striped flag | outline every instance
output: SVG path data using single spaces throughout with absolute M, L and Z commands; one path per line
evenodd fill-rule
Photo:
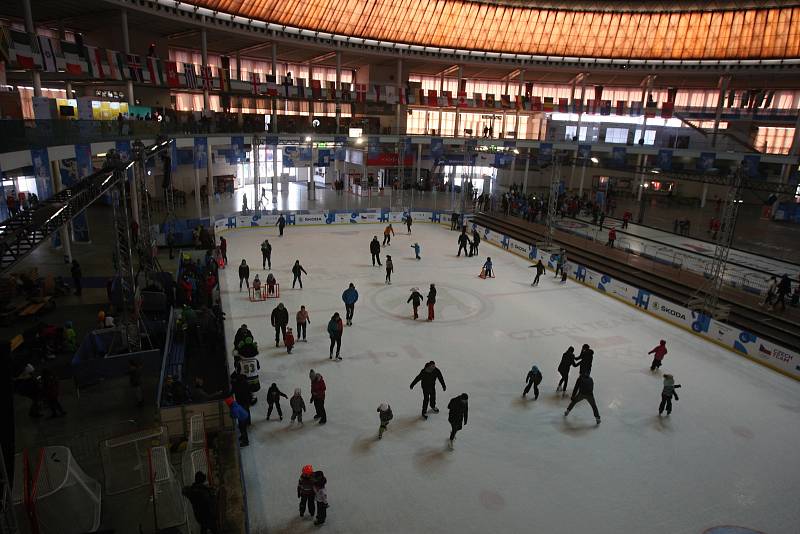
M 144 81 L 143 71 L 141 62 L 139 56 L 135 54 L 127 54 L 127 60 L 128 74 L 126 77 L 132 81 L 140 83 Z
M 196 72 L 195 73 L 194 65 L 189 63 L 185 63 L 184 68 L 185 80 L 187 88 L 194 89 L 198 87 Z
M 201 68 L 202 85 L 204 90 L 209 90 L 213 89 L 213 83 L 212 70 L 211 66 L 207 65 L 203 65 Z
M 122 53 L 111 50 L 106 50 L 106 54 L 108 59 L 109 73 L 108 77 L 117 80 L 124 80 L 123 74 L 126 69 L 126 65 Z
M 180 86 L 178 74 L 177 69 L 177 63 L 174 61 L 165 61 L 164 66 L 166 74 L 166 82 L 169 87 L 178 87 Z
M 148 70 L 150 77 L 150 84 L 157 86 L 163 86 L 165 83 L 165 77 L 161 62 L 159 58 L 153 57 L 147 57 L 147 64 Z
M 42 55 L 42 69 L 47 72 L 57 72 L 57 55 L 56 50 L 53 45 L 53 41 L 51 38 L 44 36 L 38 36 L 40 50 Z
M 320 80 L 311 80 L 310 82 L 311 90 L 311 94 L 312 98 L 316 99 L 320 99 L 322 96 L 322 86 Z
M 30 35 L 26 33 L 13 30 L 8 30 L 9 53 L 10 62 L 17 67 L 23 69 L 32 69 L 41 64 L 41 55 L 38 49 L 38 42 L 31 40 Z
M 558 103 L 558 111 L 562 113 L 567 113 L 569 110 L 569 102 L 567 98 L 559 98 Z
M 474 93 L 474 97 L 475 107 L 480 108 L 484 107 L 483 106 L 482 94 L 480 93 Z
M 221 56 L 220 60 L 221 66 L 219 70 L 220 82 L 220 89 L 225 92 L 231 92 L 230 75 L 230 60 L 229 56 Z
M 251 89 L 253 94 L 259 94 L 260 75 L 256 72 L 252 72 L 250 73 L 251 83 Z
M 79 75 L 87 72 L 87 63 L 82 55 L 82 51 L 77 44 L 65 41 L 61 41 L 61 46 L 63 54 L 63 65 L 65 71 L 71 74 Z

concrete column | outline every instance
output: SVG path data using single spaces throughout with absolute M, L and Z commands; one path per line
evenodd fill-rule
M 202 210 L 200 192 L 201 187 L 199 169 L 194 164 L 195 189 L 195 198 L 196 214 L 197 218 L 202 218 Z
M 207 137 L 207 158 L 206 173 L 207 184 L 208 210 L 209 216 L 210 218 L 213 214 L 214 191 L 215 187 L 213 179 L 213 165 L 211 137 Z
M 443 136 L 442 128 L 443 116 L 443 111 L 440 105 L 439 107 L 438 116 L 437 136 Z M 440 85 L 439 96 L 443 95 L 444 87 L 444 82 L 445 78 L 444 74 L 441 74 L 440 79 Z
M 580 97 L 582 103 L 580 107 L 581 112 L 578 115 L 578 120 L 576 130 L 576 135 L 578 136 L 578 140 L 580 143 L 580 131 L 583 114 L 584 109 L 586 84 L 585 83 L 585 75 L 581 82 L 581 90 Z
M 403 62 L 402 57 L 399 57 L 397 63 L 397 73 L 396 77 L 397 89 L 398 102 L 396 105 L 396 131 L 397 135 L 402 135 L 404 132 L 401 131 L 401 107 L 399 103 L 399 93 L 403 86 L 402 78 Z
M 422 145 L 420 142 L 417 146 L 416 173 L 416 182 L 418 185 L 421 178 L 421 171 L 422 149 Z
M 273 198 L 273 203 L 277 203 L 277 198 L 278 190 L 277 186 L 278 174 L 278 145 L 273 146 L 273 173 L 271 185 Z M 265 157 L 266 155 L 266 149 L 265 151 Z
M 123 9 L 120 11 L 121 23 L 123 46 L 123 50 L 126 55 L 131 53 L 130 50 L 130 43 L 128 27 L 128 22 L 127 11 Z M 127 88 L 128 102 L 131 106 L 135 104 L 134 89 L 132 80 L 127 80 L 126 84 Z
M 32 39 L 36 39 L 36 33 L 32 15 L 31 0 L 23 0 L 25 27 L 26 31 Z M 34 70 L 32 73 L 32 79 L 35 97 L 42 97 L 42 92 L 41 77 L 39 71 Z
M 73 260 L 71 249 L 70 235 L 69 228 L 72 222 L 68 222 L 60 228 L 60 238 L 62 243 L 65 261 L 70 264 Z M 53 179 L 54 189 L 57 194 L 64 189 L 62 184 L 58 160 L 50 161 L 51 167 L 51 172 Z
M 72 86 L 72 84 L 70 81 L 66 81 L 65 84 L 65 88 L 66 98 L 69 99 L 74 98 L 74 94 Z
M 335 89 L 336 91 L 335 102 L 336 124 L 336 133 L 340 134 L 341 112 L 341 97 L 340 99 L 341 91 L 341 52 L 337 50 L 336 53 L 336 85 Z
M 636 163 L 637 172 L 639 172 L 640 177 L 638 189 L 637 194 L 637 201 L 641 201 L 643 193 L 645 178 L 645 174 L 642 169 L 643 155 L 639 154 L 637 158 L 637 165 Z
M 271 64 L 272 75 L 275 79 L 275 83 L 280 87 L 280 80 L 278 80 L 277 69 L 277 42 L 272 42 L 272 51 Z M 277 135 L 278 131 L 277 116 L 277 98 L 272 98 L 272 115 L 271 117 L 272 133 Z M 273 192 L 276 192 L 276 187 L 273 182 Z M 275 157 L 273 160 L 276 161 Z
M 523 193 L 527 194 L 527 188 L 529 172 L 530 160 L 530 148 L 528 151 L 526 160 L 525 165 L 523 185 L 522 189 Z
M 716 107 L 711 146 L 716 147 L 717 136 L 719 128 L 723 106 L 726 94 L 730 80 L 730 76 L 721 76 L 718 83 L 719 90 L 717 106 Z M 704 201 L 700 206 L 704 205 Z
M 524 95 L 525 69 L 520 70 L 518 87 L 517 97 Z M 519 129 L 520 115 L 519 110 L 516 106 L 516 101 L 513 104 L 517 110 L 516 113 L 515 123 L 514 130 L 514 138 L 517 139 L 519 138 Z
M 205 27 L 201 27 L 201 55 L 202 59 L 203 67 L 207 67 L 208 65 L 207 34 L 207 31 Z M 203 92 L 203 99 L 204 113 L 210 110 L 210 103 L 209 90 L 204 87 Z
M 459 137 L 460 123 L 460 107 L 456 106 L 454 126 L 454 137 Z M 458 93 L 460 89 L 463 77 L 463 66 L 459 64 L 458 68 L 457 91 L 456 98 L 458 103 Z M 463 192 L 463 186 L 462 189 Z
M 700 202 L 700 206 L 701 208 L 705 207 L 706 203 L 707 196 L 708 190 L 708 183 L 703 183 L 702 192 Z

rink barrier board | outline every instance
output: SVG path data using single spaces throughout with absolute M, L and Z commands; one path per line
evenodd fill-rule
M 616 280 L 609 276 L 568 260 L 568 275 L 574 280 L 674 326 L 684 329 L 699 337 L 796 380 L 800 380 L 800 355 L 773 342 L 759 338 L 754 334 L 721 322 L 629 284 Z M 548 253 L 531 244 L 524 243 L 474 223 L 472 227 L 478 230 L 484 240 L 502 249 L 534 262 L 541 259 L 548 269 L 554 272 L 558 254 Z

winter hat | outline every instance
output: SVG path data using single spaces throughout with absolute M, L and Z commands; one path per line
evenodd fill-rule
M 468 394 L 466 393 L 462 393 L 460 396 L 461 399 L 465 401 L 468 400 Z
M 388 405 L 385 403 L 381 403 L 377 410 L 382 412 L 388 410 Z
M 661 339 L 663 340 L 660 340 L 660 344 L 663 345 L 665 344 L 665 340 Z
M 323 471 L 317 471 L 313 473 L 315 481 L 314 480 L 314 485 L 320 487 L 325 487 L 327 481 L 325 476 L 324 475 Z
M 414 292 L 418 292 L 419 290 L 419 288 L 418 287 L 415 287 L 411 288 L 411 291 Z
M 225 404 L 229 407 L 231 407 L 234 402 L 234 398 L 231 396 L 229 397 L 228 397 L 224 400 Z
M 314 473 L 313 466 L 309 464 L 306 465 L 302 467 L 302 474 L 305 475 L 309 476 L 313 474 Z
M 299 388 L 295 388 L 294 393 L 294 395 L 298 396 L 301 395 L 301 389 Z
M 540 372 L 538 368 L 536 365 L 532 365 L 531 371 L 535 374 Z

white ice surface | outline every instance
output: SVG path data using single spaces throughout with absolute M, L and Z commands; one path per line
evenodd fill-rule
M 388 251 L 395 261 L 394 285 L 384 286 L 384 270 L 370 266 L 369 241 L 383 226 L 367 225 L 289 228 L 282 239 L 273 228 L 227 232 L 229 265 L 221 278 L 228 340 L 243 321 L 254 331 L 261 348 L 262 388 L 253 415 L 249 447 L 242 450 L 251 533 L 314 532 L 311 520 L 298 518 L 296 484 L 302 465 L 309 463 L 327 474 L 330 507 L 326 533 L 521 532 L 566 533 L 699 533 L 715 525 L 741 525 L 772 534 L 800 532 L 800 458 L 800 384 L 748 360 L 576 283 L 557 284 L 549 272 L 538 288 L 529 287 L 533 271 L 524 260 L 483 242 L 479 258 L 456 258 L 456 234 L 434 225 L 415 224 L 413 238 L 399 231 Z M 236 266 L 244 257 L 261 276 L 259 242 L 267 235 L 273 244 L 273 266 L 293 325 L 295 312 L 305 303 L 312 321 L 307 344 L 299 343 L 291 355 L 276 347 L 267 316 L 277 302 L 251 303 L 238 288 Z M 589 405 L 581 402 L 565 421 L 566 400 L 555 395 L 559 357 L 569 344 L 579 348 L 585 341 L 596 349 L 592 374 L 603 424 L 596 426 Z M 265 421 L 264 391 L 274 381 L 287 395 L 300 386 L 308 406 L 304 429 L 289 427 L 289 403 L 283 399 L 284 421 Z M 353 326 L 344 331 L 341 363 L 329 361 L 326 323 L 335 310 L 344 315 L 341 293 L 352 280 L 360 293 Z M 437 396 L 442 413 L 420 420 L 421 391 L 407 386 L 429 359 L 437 361 L 449 388 Z M 670 349 L 661 372 L 672 372 L 682 387 L 671 418 L 657 416 L 663 373 L 650 373 L 647 352 L 663 338 Z M 417 285 L 424 294 L 432 281 L 438 286 L 437 322 L 412 321 L 408 290 Z M 445 410 L 450 397 L 469 392 L 469 424 L 459 433 L 453 452 L 446 450 L 449 427 Z M 308 371 L 313 368 L 324 375 L 327 385 L 328 424 L 320 428 L 311 418 Z M 544 375 L 539 401 L 520 399 L 526 373 L 534 362 Z M 395 417 L 382 441 L 377 441 L 378 417 L 376 410 L 381 401 L 391 404 Z M 298 258 L 309 273 L 303 290 L 291 290 L 291 265 Z M 492 256 L 498 278 L 483 281 L 476 277 L 487 254 Z M 422 244 L 422 262 L 413 260 L 412 242 Z M 578 373 L 572 370 L 570 392 Z

